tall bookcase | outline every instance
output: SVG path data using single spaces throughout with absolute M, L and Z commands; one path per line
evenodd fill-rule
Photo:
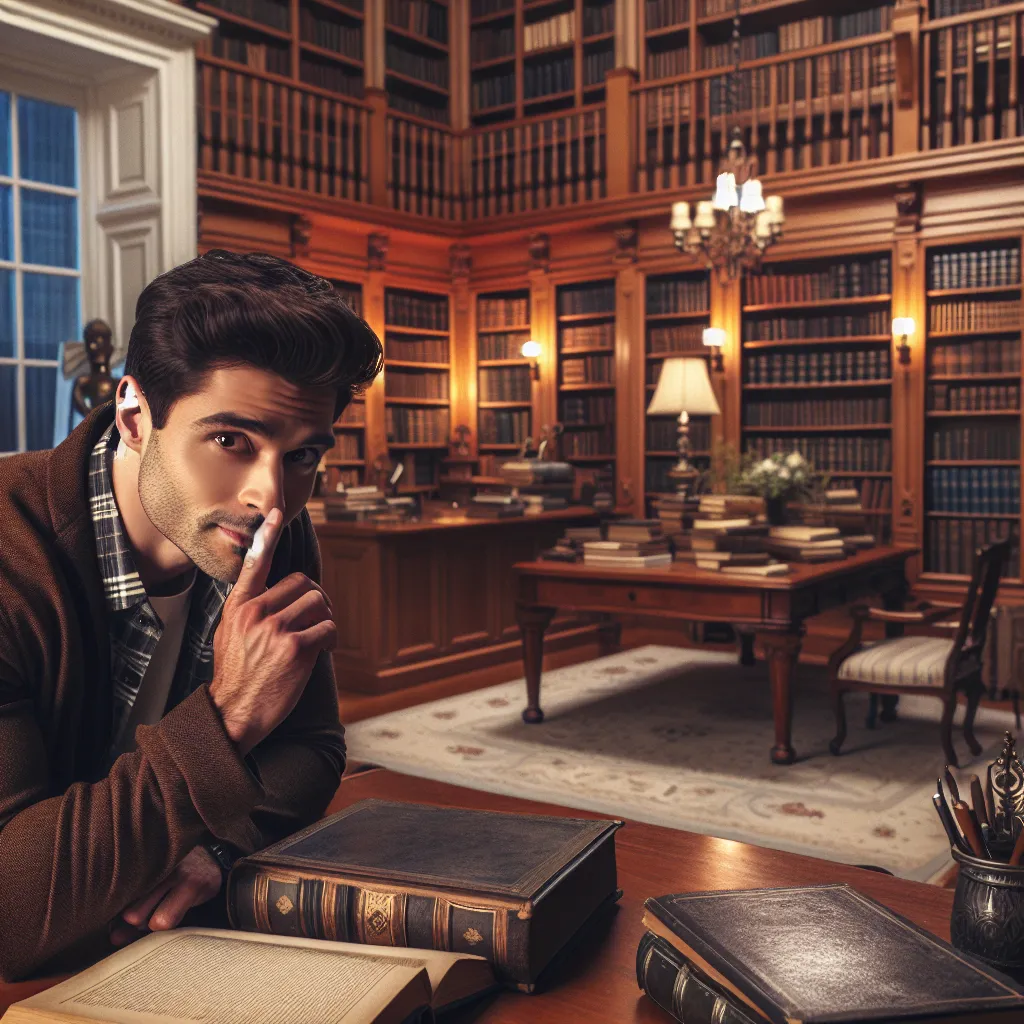
M 450 371 L 449 300 L 447 295 L 385 287 L 385 428 L 388 447 L 395 459 L 406 464 L 400 491 L 429 493 L 437 488 L 439 464 L 447 450 L 450 434 Z
M 449 8 L 447 0 L 385 0 L 385 48 L 386 82 L 389 106 L 397 111 L 430 121 L 447 124 L 450 120 Z
M 493 476 L 499 463 L 519 448 L 532 433 L 533 385 L 529 359 L 522 356 L 522 345 L 531 338 L 529 290 L 524 289 L 478 295 L 477 302 L 478 435 L 482 476 Z
M 218 18 L 219 23 L 208 40 L 200 44 L 199 52 L 207 63 L 229 69 L 243 68 L 258 77 L 275 82 L 299 82 L 328 93 L 362 97 L 364 85 L 364 0 L 209 0 L 187 0 L 189 7 Z
M 562 285 L 557 290 L 558 393 L 558 417 L 564 429 L 562 440 L 562 458 L 580 467 L 591 470 L 615 492 L 616 437 L 615 420 L 615 280 L 607 279 Z
M 819 470 L 829 474 L 831 487 L 857 487 L 873 531 L 883 543 L 892 536 L 892 498 L 891 253 L 851 254 L 831 259 L 772 263 L 759 275 L 746 278 L 742 322 L 743 327 L 742 448 L 763 457 L 778 451 L 798 450 Z
M 665 358 L 673 355 L 706 356 L 710 350 L 703 345 L 703 331 L 710 323 L 709 278 L 706 270 L 647 277 L 645 304 L 645 410 L 653 395 Z M 668 473 L 677 461 L 678 416 L 647 416 L 645 422 L 645 494 L 648 499 L 677 490 Z M 690 424 L 690 461 L 699 468 L 706 468 L 711 454 L 711 417 L 694 417 Z
M 507 121 L 600 101 L 604 96 L 604 75 L 614 66 L 615 0 L 470 0 L 470 105 L 472 124 L 479 125 Z
M 365 480 L 366 438 L 366 411 L 364 398 L 358 395 L 346 408 L 333 426 L 336 442 L 335 447 L 326 454 L 326 489 L 329 493 L 337 490 L 339 484 L 347 487 L 360 485 Z M 362 291 L 359 285 L 336 280 L 332 284 L 354 312 L 362 316 Z
M 927 253 L 927 280 L 924 571 L 928 576 L 957 581 L 970 574 L 974 550 L 986 543 L 1010 535 L 1016 543 L 1004 576 L 1020 579 L 1021 331 L 1021 238 L 1015 237 L 967 244 L 932 246 Z

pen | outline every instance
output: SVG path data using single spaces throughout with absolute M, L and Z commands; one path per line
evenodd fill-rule
M 978 829 L 967 805 L 959 800 L 953 800 L 953 812 L 971 850 L 978 857 L 984 859 L 986 856 Z
M 973 809 L 978 819 L 980 824 L 990 824 L 986 805 L 980 781 L 977 775 L 970 775 L 970 782 L 971 800 L 973 805 Z
M 948 766 L 944 768 L 944 778 L 951 795 L 954 805 L 961 800 L 957 784 Z
M 990 825 L 995 829 L 995 812 L 992 779 L 992 765 L 989 764 L 986 775 L 986 785 L 985 790 L 987 814 Z
M 1009 860 L 1009 865 L 1016 866 L 1020 865 L 1021 859 L 1024 858 L 1024 830 L 1022 830 L 1017 839 Z
M 932 798 L 942 824 L 947 834 L 951 846 L 956 848 L 965 853 L 971 852 L 963 840 L 954 822 L 948 806 L 941 792 L 936 792 Z

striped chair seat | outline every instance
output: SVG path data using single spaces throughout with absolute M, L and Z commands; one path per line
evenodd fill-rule
M 953 645 L 952 639 L 915 636 L 906 636 L 868 645 L 848 657 L 838 669 L 838 678 L 885 686 L 913 686 L 942 688 L 944 684 L 944 670 Z

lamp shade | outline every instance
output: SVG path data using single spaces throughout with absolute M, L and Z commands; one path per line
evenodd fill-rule
M 670 227 L 673 232 L 683 232 L 688 231 L 691 227 L 691 221 L 688 202 L 680 201 L 672 204 L 672 214 Z
M 915 333 L 915 322 L 913 318 L 907 317 L 898 317 L 892 319 L 892 332 L 894 336 L 900 337 L 906 335 L 911 335 Z
M 712 388 L 705 358 L 669 358 L 664 360 L 656 389 L 647 411 L 651 415 L 678 415 L 683 412 L 693 415 L 718 415 L 720 410 Z
M 740 208 L 742 212 L 753 215 L 765 210 L 765 203 L 763 198 L 761 182 L 755 178 L 743 183 L 740 198 Z
M 712 201 L 715 209 L 726 211 L 738 204 L 738 198 L 735 177 L 731 172 L 723 172 L 717 176 L 716 191 Z
M 531 339 L 523 343 L 521 350 L 523 358 L 533 359 L 538 358 L 541 354 L 541 346 L 539 342 Z

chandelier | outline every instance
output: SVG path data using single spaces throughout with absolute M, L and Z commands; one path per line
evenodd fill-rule
M 758 269 L 764 251 L 781 236 L 784 220 L 783 201 L 780 196 L 763 197 L 756 153 L 747 153 L 741 128 L 735 124 L 731 130 L 729 146 L 720 166 L 713 199 L 696 202 L 692 219 L 688 202 L 682 201 L 672 204 L 671 227 L 677 249 L 702 259 L 709 269 L 715 269 L 732 279 L 744 270 Z M 737 99 L 741 82 L 740 0 L 737 0 L 732 29 L 733 69 L 730 74 L 727 118 L 738 113 Z

